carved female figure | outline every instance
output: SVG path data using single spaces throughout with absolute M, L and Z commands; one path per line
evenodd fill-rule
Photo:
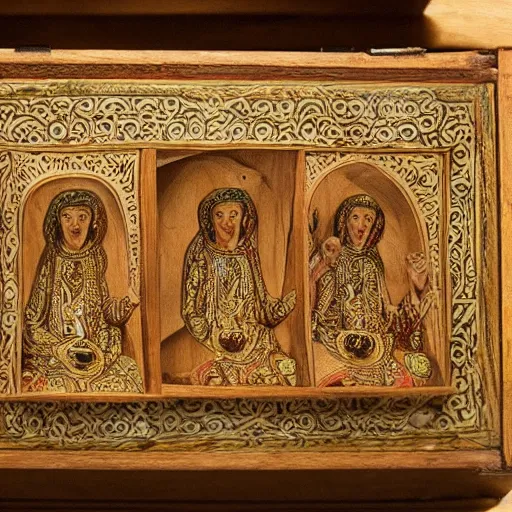
M 182 307 L 182 316 L 189 331 L 196 339 L 213 353 L 213 359 L 192 371 L 191 382 L 203 385 L 295 385 L 295 361 L 281 350 L 273 330 L 294 308 L 296 297 L 294 290 L 282 299 L 272 298 L 267 291 L 262 275 L 257 243 L 257 212 L 252 200 L 245 190 L 235 188 L 216 189 L 201 201 L 198 212 L 200 229 L 187 250 L 184 269 Z
M 383 211 L 373 198 L 364 194 L 348 197 L 341 203 L 335 215 L 334 234 L 342 245 L 335 263 L 320 276 L 316 284 L 316 296 L 313 302 L 312 323 L 314 340 L 324 344 L 330 354 L 340 361 L 340 369 L 324 379 L 319 385 L 371 385 L 414 386 L 417 379 L 427 379 L 431 373 L 430 361 L 423 352 L 422 320 L 430 306 L 432 298 L 427 292 L 428 278 L 426 261 L 423 253 L 412 253 L 407 256 L 407 269 L 410 280 L 410 291 L 396 307 L 391 304 L 385 280 L 384 265 L 377 247 L 384 231 L 385 220 Z
M 104 205 L 96 194 L 83 190 L 71 190 L 60 193 L 53 199 L 47 211 L 44 223 L 45 248 L 40 258 L 36 275 L 25 311 L 22 378 L 24 391 L 73 392 L 143 392 L 141 374 L 134 360 L 122 354 L 122 326 L 127 322 L 138 302 L 134 295 L 118 299 L 110 296 L 105 277 L 107 257 L 102 244 L 107 228 L 107 218 Z

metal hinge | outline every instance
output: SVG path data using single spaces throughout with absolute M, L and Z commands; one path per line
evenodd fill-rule
M 20 46 L 15 48 L 14 51 L 17 53 L 51 53 L 51 49 L 49 46 L 39 45 L 23 45 L 25 46 Z
M 370 49 L 368 53 L 373 56 L 397 56 L 420 55 L 425 54 L 427 50 L 421 47 L 408 47 L 404 48 L 374 48 Z

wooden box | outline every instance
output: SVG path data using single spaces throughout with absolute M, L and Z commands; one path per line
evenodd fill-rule
M 0 229 L 0 391 L 1 395 L 0 460 L 8 467 L 44 467 L 47 448 L 64 467 L 245 468 L 449 467 L 495 469 L 510 465 L 509 369 L 507 237 L 510 212 L 507 192 L 509 83 L 512 58 L 506 50 L 496 55 L 471 52 L 392 57 L 357 54 L 270 54 L 54 52 L 49 55 L 21 55 L 0 51 L 0 194 L 2 205 Z M 17 456 L 30 448 L 31 458 Z

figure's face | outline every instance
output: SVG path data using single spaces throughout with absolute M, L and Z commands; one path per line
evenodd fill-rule
M 347 226 L 350 239 L 353 245 L 358 248 L 362 248 L 365 244 L 375 221 L 375 213 L 373 209 L 362 207 L 355 207 L 351 212 L 347 220 Z
M 59 218 L 64 240 L 64 244 L 66 248 L 75 251 L 80 250 L 83 246 L 87 238 L 89 228 L 92 218 L 92 210 L 87 206 L 74 206 L 63 208 L 60 213 Z
M 234 250 L 239 242 L 240 230 L 243 214 L 243 209 L 241 204 L 237 202 L 226 202 L 216 205 L 213 209 L 212 214 L 216 240 L 217 245 L 225 249 Z

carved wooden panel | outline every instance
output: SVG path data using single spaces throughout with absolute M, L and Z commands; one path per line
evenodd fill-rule
M 309 382 L 301 314 L 302 291 L 291 275 L 301 262 L 301 250 L 290 236 L 293 228 L 293 209 L 297 153 L 292 151 L 236 150 L 217 152 L 158 152 L 161 165 L 158 172 L 161 309 L 166 314 L 161 316 L 163 381 L 171 384 L 248 385 L 304 386 Z M 181 293 L 181 302 L 176 300 L 177 290 Z
M 8 356 L 1 361 L 9 365 L 4 371 L 2 392 L 12 393 L 21 389 L 27 392 L 118 391 L 143 392 L 141 375 L 142 359 L 140 314 L 132 314 L 140 301 L 140 228 L 138 200 L 138 153 L 32 153 L 13 151 L 3 153 L 6 184 L 1 191 L 3 211 L 3 245 L 5 253 L 12 256 L 3 265 L 3 282 L 8 283 L 8 300 L 3 303 L 4 318 L 15 318 L 14 322 L 2 325 L 2 349 Z M 81 229 L 75 215 L 89 215 L 86 226 Z M 79 247 L 72 246 L 73 238 L 80 239 Z M 69 226 L 64 226 L 64 216 L 69 217 Z M 133 298 L 127 297 L 129 288 Z
M 493 448 L 499 445 L 499 404 L 496 292 L 495 194 L 492 85 L 366 85 L 318 82 L 259 83 L 50 81 L 0 84 L 0 193 L 2 198 L 1 253 L 2 334 L 0 380 L 2 393 L 13 394 L 19 374 L 21 313 L 30 280 L 20 273 L 20 258 L 27 258 L 23 235 L 29 228 L 21 215 L 27 193 L 40 180 L 75 180 L 96 179 L 114 189 L 119 211 L 126 224 L 126 253 L 129 284 L 136 291 L 153 285 L 141 279 L 140 226 L 155 221 L 160 262 L 160 319 L 164 381 L 167 367 L 171 383 L 151 393 L 155 401 L 117 404 L 12 402 L 2 404 L 2 446 L 113 449 L 291 450 L 296 449 L 418 449 Z M 409 274 L 404 267 L 407 254 L 421 252 L 425 255 L 434 306 L 427 308 L 438 315 L 425 330 L 424 355 L 430 366 L 429 376 L 424 372 L 424 388 L 443 387 L 442 396 L 432 397 L 411 388 L 394 395 L 357 397 L 357 390 L 345 398 L 334 389 L 318 395 L 314 345 L 311 341 L 306 227 L 318 207 L 318 241 L 329 239 L 329 222 L 343 201 L 363 192 L 378 203 L 389 227 L 380 247 L 387 288 L 396 306 L 404 296 Z M 189 373 L 211 356 L 190 351 L 181 361 L 176 361 L 181 349 L 166 346 L 166 340 L 181 330 L 187 318 L 181 317 L 182 273 L 187 248 L 202 236 L 195 218 L 202 202 L 218 189 L 228 189 L 257 212 L 262 234 L 252 250 L 261 260 L 261 274 L 255 281 L 273 289 L 273 297 L 281 299 L 294 289 L 298 296 L 292 312 L 274 330 L 284 354 L 297 362 L 299 386 L 277 386 L 253 401 L 241 386 L 225 400 L 208 399 L 206 391 L 171 380 L 173 375 Z M 139 219 L 138 150 L 155 151 L 160 165 L 156 172 L 157 219 Z M 248 183 L 241 183 L 240 168 L 226 172 L 225 158 L 256 170 L 250 179 L 264 179 L 271 192 L 258 198 Z M 376 175 L 395 181 L 402 195 L 385 194 Z M 281 216 L 278 236 L 271 230 L 272 194 Z M 202 169 L 196 190 L 183 193 L 196 164 Z M 269 278 L 273 262 L 270 248 L 289 246 L 275 258 L 276 274 Z M 154 373 L 157 360 L 136 360 Z M 157 310 L 138 309 L 142 323 Z M 264 160 L 274 163 L 266 175 L 259 171 Z M 48 192 L 43 214 L 57 194 Z M 33 254 L 34 259 L 42 249 L 41 239 Z M 200 347 L 196 336 L 187 347 Z M 418 359 L 411 367 L 429 366 Z M 142 344 L 153 344 L 155 339 L 141 339 Z M 345 181 L 330 183 L 339 174 Z
M 334 153 L 308 153 L 306 169 L 309 204 L 309 225 L 311 338 L 314 342 L 316 379 L 320 386 L 358 384 L 404 387 L 441 385 L 449 380 L 447 333 L 444 318 L 449 305 L 445 272 L 446 249 L 443 237 L 446 221 L 444 209 L 444 157 L 440 154 L 346 154 Z

